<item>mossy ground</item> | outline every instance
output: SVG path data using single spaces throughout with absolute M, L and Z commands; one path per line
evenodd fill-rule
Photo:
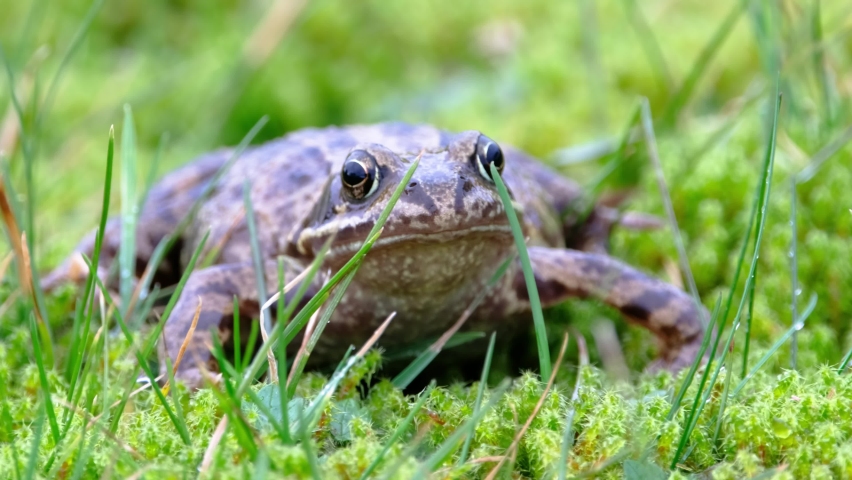
M 122 132 L 122 104 L 131 103 L 137 125 L 140 186 L 165 133 L 170 134 L 158 170 L 162 172 L 222 144 L 236 144 L 263 114 L 271 118 L 256 143 L 304 126 L 398 119 L 433 123 L 452 130 L 475 128 L 543 157 L 566 174 L 589 183 L 613 155 L 577 164 L 563 148 L 605 138 L 618 140 L 643 95 L 653 111 L 662 165 L 698 290 L 708 309 L 733 286 L 740 296 L 746 278 L 731 285 L 768 143 L 776 71 L 783 94 L 772 185 L 755 286 L 748 366 L 753 366 L 792 325 L 791 242 L 797 240 L 798 312 L 816 295 L 816 307 L 798 336 L 796 370 L 791 369 L 791 342 L 786 342 L 736 396 L 725 396 L 725 380 L 739 384 L 745 329 L 737 333 L 731 365 L 718 377 L 675 472 L 669 471 L 696 395 L 697 378 L 670 421 L 666 419 L 684 376 L 638 374 L 656 352 L 652 337 L 591 302 L 572 302 L 547 313 L 554 352 L 565 326 L 573 325 L 589 340 L 593 367 L 579 370 L 573 345 L 553 387 L 499 476 L 553 477 L 558 475 L 566 418 L 573 412 L 574 443 L 567 456 L 567 474 L 636 478 L 710 475 L 714 478 L 852 478 L 852 379 L 836 370 L 849 347 L 852 312 L 852 150 L 843 142 L 810 179 L 803 176 L 822 148 L 848 135 L 852 48 L 850 9 L 845 0 L 748 2 L 690 92 L 682 96 L 692 67 L 738 2 L 528 1 L 423 2 L 322 0 L 306 4 L 281 40 L 263 26 L 276 15 L 269 5 L 301 2 L 96 2 L 94 21 L 59 77 L 55 76 L 91 4 L 85 0 L 5 2 L 0 20 L 0 41 L 12 76 L 0 92 L 0 105 L 10 105 L 0 133 L 17 124 L 8 86 L 14 84 L 23 115 L 23 135 L 0 135 L 0 148 L 17 203 L 34 211 L 34 257 L 41 271 L 57 263 L 98 220 L 107 132 L 112 123 Z M 53 436 L 30 325 L 32 306 L 20 292 L 16 267 L 6 270 L 0 290 L 0 477 L 86 478 L 144 476 L 183 478 L 195 476 L 223 412 L 235 418 L 201 476 L 241 478 L 265 473 L 355 478 L 389 445 L 374 475 L 410 478 L 433 469 L 435 477 L 485 477 L 504 454 L 546 388 L 536 375 L 500 371 L 499 351 L 484 402 L 496 401 L 477 423 L 466 461 L 459 463 L 460 447 L 439 459 L 434 452 L 473 413 L 478 384 L 445 384 L 433 389 L 410 425 L 398 429 L 419 397 L 405 394 L 385 379 L 365 392 L 362 380 L 383 375 L 376 352 L 349 373 L 324 409 L 310 441 L 284 441 L 264 413 L 248 400 L 236 408 L 210 390 L 176 392 L 189 441 L 182 438 L 160 399 L 145 390 L 103 418 L 117 423 L 87 421 L 124 396 L 141 370 L 129 344 L 122 336 L 109 336 L 107 347 L 91 352 L 79 394 L 68 397 L 72 317 L 83 293 L 69 288 L 46 298 L 46 312 L 54 332 L 53 361 L 44 372 L 61 436 Z M 671 229 L 614 233 L 612 253 L 664 278 L 682 282 Z M 631 188 L 629 209 L 664 215 L 663 204 L 643 142 L 625 150 L 622 164 L 604 183 L 607 190 Z M 632 376 L 626 382 L 601 370 L 592 328 L 603 317 L 615 323 Z M 310 402 L 329 378 L 307 373 L 290 405 L 295 433 L 300 403 Z M 790 227 L 791 180 L 798 177 L 796 231 Z M 516 375 L 509 389 L 498 398 L 494 388 L 505 373 Z M 34 198 L 26 195 L 25 164 L 32 159 Z M 263 399 L 272 398 L 268 385 L 253 387 Z M 119 190 L 115 181 L 111 209 L 118 212 Z

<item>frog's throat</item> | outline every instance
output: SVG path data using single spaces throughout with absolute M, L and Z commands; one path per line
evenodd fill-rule
M 403 244 L 432 243 L 449 243 L 481 234 L 505 234 L 507 239 L 511 239 L 512 231 L 508 224 L 498 224 L 494 225 L 487 225 L 473 226 L 461 229 L 430 232 L 423 232 L 382 236 L 371 246 L 371 251 L 379 251 L 384 248 Z M 351 258 L 363 245 L 366 238 L 338 245 L 333 245 L 327 255 L 327 259 Z

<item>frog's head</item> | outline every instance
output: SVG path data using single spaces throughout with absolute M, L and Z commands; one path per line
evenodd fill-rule
M 333 236 L 330 249 L 325 259 L 325 265 L 333 269 L 339 268 L 361 247 L 405 174 L 417 157 L 421 156 L 420 163 L 384 225 L 384 230 L 360 267 L 359 278 L 364 281 L 374 277 L 376 284 L 391 290 L 409 291 L 421 288 L 457 289 L 461 282 L 477 281 L 493 272 L 514 247 L 505 211 L 489 169 L 492 162 L 502 173 L 507 159 L 498 145 L 480 132 L 468 131 L 456 135 L 442 148 L 425 152 L 396 153 L 378 144 L 360 144 L 350 150 L 340 171 L 331 174 L 313 210 L 299 228 L 291 234 L 287 250 L 289 254 L 312 260 L 325 242 Z

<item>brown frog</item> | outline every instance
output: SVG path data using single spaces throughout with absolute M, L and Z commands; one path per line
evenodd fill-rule
M 603 247 L 614 219 L 612 211 L 598 205 L 581 221 L 572 213 L 583 193 L 579 187 L 521 151 L 497 143 L 476 130 L 453 134 L 430 126 L 392 123 L 302 130 L 246 151 L 224 174 L 196 214 L 177 249 L 160 267 L 158 282 L 174 282 L 205 233 L 210 232 L 204 250 L 219 249 L 214 266 L 194 271 L 165 326 L 163 350 L 174 362 L 201 299 L 202 306 L 198 324 L 176 376 L 196 386 L 202 379 L 199 368 L 216 369 L 210 353 L 211 335 L 218 334 L 227 344 L 232 338 L 234 296 L 238 301 L 243 329 L 258 315 L 258 294 L 243 200 L 243 185 L 249 185 L 260 247 L 265 263 L 266 299 L 277 291 L 277 257 L 285 256 L 287 281 L 309 265 L 323 244 L 333 235 L 321 278 L 341 267 L 361 245 L 412 162 L 419 156 L 421 162 L 389 217 L 382 234 L 361 265 L 310 358 L 317 363 L 337 361 L 349 346 L 362 344 L 391 312 L 398 312 L 379 342 L 384 345 L 403 345 L 440 335 L 460 317 L 497 269 L 515 250 L 513 235 L 489 168 L 492 162 L 508 186 L 523 227 L 541 301 L 546 307 L 573 298 L 593 297 L 620 311 L 627 319 L 652 331 L 662 343 L 662 356 L 654 365 L 675 370 L 693 361 L 703 336 L 702 311 L 681 289 L 651 277 L 607 255 Z M 156 245 L 175 228 L 233 152 L 225 149 L 205 156 L 169 174 L 152 188 L 139 218 L 137 234 L 137 275 L 143 270 Z M 465 324 L 465 330 L 511 330 L 531 318 L 528 292 L 519 262 L 515 260 Z M 118 218 L 108 223 L 99 269 L 102 273 L 116 258 L 120 236 Z M 74 255 L 45 279 L 48 286 L 80 275 Z M 93 254 L 94 233 L 77 246 L 77 253 Z M 308 288 L 308 297 L 320 287 L 323 277 Z

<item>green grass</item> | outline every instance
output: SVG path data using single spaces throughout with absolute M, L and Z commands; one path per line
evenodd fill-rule
M 0 133 L 19 123 L 16 142 L 0 144 L 6 243 L 15 260 L 0 280 L 0 477 L 5 478 L 148 478 L 262 478 L 287 473 L 302 478 L 484 478 L 502 461 L 497 478 L 683 478 L 705 474 L 713 478 L 852 478 L 852 377 L 845 371 L 852 356 L 852 226 L 850 92 L 852 10 L 842 0 L 816 0 L 800 5 L 739 0 L 717 3 L 614 0 L 602 2 L 427 2 L 331 0 L 307 3 L 279 41 L 273 36 L 252 38 L 277 44 L 261 59 L 244 47 L 270 13 L 264 3 L 72 1 L 53 3 L 11 2 L 1 19 Z M 482 334 L 456 333 L 446 344 L 422 350 L 402 376 L 386 379 L 379 350 L 351 351 L 328 376 L 305 369 L 298 360 L 290 386 L 257 380 L 273 361 L 284 380 L 293 361 L 284 350 L 321 305 L 325 308 L 307 345 L 309 353 L 352 276 L 379 233 L 380 222 L 351 261 L 303 308 L 278 302 L 280 322 L 267 331 L 258 356 L 230 361 L 216 344 L 223 384 L 193 392 L 171 382 L 168 393 L 155 384 L 137 392 L 136 377 L 155 378 L 154 352 L 162 327 L 193 266 L 209 263 L 196 252 L 180 284 L 163 294 L 148 274 L 134 287 L 127 275 L 135 216 L 157 175 L 219 146 L 238 144 L 220 176 L 246 147 L 304 126 L 388 119 L 435 123 L 451 130 L 476 129 L 535 154 L 590 188 L 593 195 L 630 190 L 626 208 L 668 217 L 670 227 L 648 232 L 613 231 L 612 254 L 660 277 L 680 282 L 714 314 L 707 326 L 718 334 L 703 345 L 711 361 L 676 375 L 640 373 L 657 352 L 649 333 L 629 327 L 612 312 L 591 301 L 575 301 L 537 314 L 528 348 L 539 369 L 521 373 L 505 369 L 508 353 L 490 344 L 478 383 L 440 379 L 418 393 L 401 390 L 421 379 L 427 363 Z M 103 232 L 109 212 L 122 212 L 123 243 L 118 268 L 119 298 L 97 296 L 100 280 L 91 274 L 83 287 L 44 295 L 22 289 L 27 262 L 8 238 L 15 226 L 27 234 L 30 270 L 34 275 L 56 264 L 93 225 Z M 602 316 L 614 320 L 632 376 L 628 382 L 612 380 L 602 368 L 591 325 Z M 617 139 L 604 153 L 569 165 L 555 161 L 551 152 L 603 139 Z M 576 343 L 548 393 L 549 354 L 570 325 Z M 156 248 L 152 262 L 159 265 L 189 220 Z M 248 187 L 245 191 L 253 253 L 258 247 Z M 90 266 L 99 262 L 103 236 L 98 235 Z M 111 123 L 121 125 L 117 159 Z M 228 421 L 220 440 L 211 441 L 223 417 Z M 528 418 L 531 422 L 515 448 L 512 442 Z M 112 189 L 113 171 L 119 172 L 120 188 Z M 165 294 L 165 311 L 153 302 Z

